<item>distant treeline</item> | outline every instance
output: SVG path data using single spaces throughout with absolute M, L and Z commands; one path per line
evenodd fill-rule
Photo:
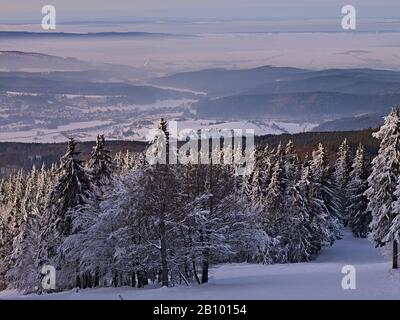
M 367 129 L 369 130 L 342 132 L 310 132 L 295 134 L 268 135 L 256 137 L 256 144 L 263 146 L 268 145 L 272 147 L 276 147 L 281 143 L 285 145 L 290 140 L 295 143 L 299 156 L 302 157 L 307 153 L 311 154 L 312 150 L 318 146 L 318 143 L 322 141 L 326 147 L 328 159 L 333 162 L 336 158 L 336 151 L 344 139 L 347 139 L 349 145 L 351 150 L 355 151 L 359 143 L 362 143 L 368 156 L 375 156 L 379 147 L 379 141 L 370 135 L 376 129 Z M 0 143 L 0 177 L 6 176 L 20 169 L 30 170 L 33 164 L 40 168 L 44 163 L 46 167 L 50 167 L 52 163 L 56 163 L 64 153 L 67 145 L 67 141 L 64 143 L 24 143 L 8 142 Z M 144 150 L 146 146 L 146 142 L 132 141 L 109 141 L 108 146 L 113 156 L 119 151 L 140 152 Z M 83 142 L 79 144 L 79 150 L 84 158 L 88 158 L 93 146 L 93 142 Z

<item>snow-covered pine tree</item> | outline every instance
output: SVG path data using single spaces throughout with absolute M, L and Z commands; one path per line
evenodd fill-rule
M 368 187 L 368 182 L 369 170 L 368 163 L 366 159 L 364 147 L 360 144 L 357 149 L 355 157 L 352 166 L 352 170 L 350 173 L 350 181 L 348 185 L 347 195 L 349 200 L 348 203 L 346 216 L 348 217 L 348 224 L 353 233 L 356 237 L 366 237 L 368 232 L 368 228 L 371 221 L 371 213 L 367 210 L 368 200 L 364 194 Z
M 284 176 L 286 180 L 288 185 L 290 184 L 294 184 L 299 180 L 301 172 L 300 171 L 300 160 L 297 155 L 294 144 L 290 139 L 285 148 L 285 151 L 283 159 L 284 172 Z
M 5 279 L 5 275 L 9 268 L 7 261 L 7 259 L 10 253 L 9 249 L 11 245 L 12 238 L 10 236 L 8 228 L 8 219 L 9 207 L 5 204 L 0 206 L 0 290 L 7 288 L 7 283 Z
M 333 178 L 334 189 L 338 199 L 338 205 L 337 209 L 339 216 L 343 222 L 345 227 L 348 223 L 349 218 L 346 214 L 346 209 L 349 203 L 349 199 L 348 197 L 347 190 L 350 179 L 350 174 L 352 162 L 350 149 L 347 142 L 347 139 L 345 139 L 339 147 L 338 153 L 338 157 L 335 164 Z
M 49 171 L 48 172 L 47 178 L 50 184 L 50 185 L 54 186 L 58 181 L 59 177 L 59 168 L 57 164 L 56 163 L 52 163 L 52 164 Z M 49 189 L 52 190 L 53 188 Z
M 13 252 L 11 257 L 13 262 L 11 268 L 7 271 L 6 278 L 11 288 L 15 288 L 27 293 L 35 292 L 40 286 L 40 275 L 37 271 L 40 269 L 38 257 L 40 246 L 40 234 L 43 224 L 43 215 L 35 210 L 26 216 L 26 221 L 22 226 L 20 234 L 15 238 Z
M 260 157 L 261 159 L 261 163 L 260 167 L 263 174 L 263 183 L 262 188 L 265 190 L 268 186 L 270 182 L 274 165 L 274 161 L 275 157 L 273 148 L 272 151 L 268 145 L 262 150 L 262 152 Z
M 283 163 L 281 158 L 277 158 L 275 162 L 270 182 L 266 191 L 266 195 L 264 205 L 264 214 L 263 225 L 267 234 L 275 238 L 276 237 L 287 234 L 286 231 L 287 226 L 284 218 L 285 214 L 284 209 L 284 194 L 286 186 L 285 185 L 283 167 Z
M 285 206 L 286 224 L 288 225 L 286 237 L 287 245 L 287 256 L 286 260 L 291 263 L 296 262 L 304 262 L 308 261 L 312 258 L 313 254 L 312 239 L 313 241 L 312 228 L 312 224 L 310 216 L 310 207 L 308 190 L 310 181 L 308 179 L 308 172 L 304 172 L 299 181 L 295 184 L 289 184 L 285 194 Z
M 323 201 L 323 206 L 328 209 L 329 215 L 327 225 L 330 231 L 330 242 L 332 245 L 334 241 L 341 238 L 341 232 L 342 224 L 340 218 L 341 214 L 338 211 L 338 199 L 333 188 L 330 168 L 325 148 L 322 143 L 319 143 L 317 149 L 312 152 L 312 158 L 310 162 L 310 165 L 312 169 L 312 184 L 315 193 L 314 197 Z
M 116 207 L 121 203 L 128 200 L 132 195 L 125 194 L 125 186 L 122 182 L 122 176 L 110 181 L 106 192 L 93 184 L 89 193 L 83 197 L 82 203 L 68 211 L 72 221 L 71 235 L 67 236 L 61 245 L 59 250 L 67 263 L 63 268 L 63 277 L 70 280 L 67 286 L 78 286 L 83 288 L 97 286 L 102 283 L 106 285 L 111 283 L 114 280 L 111 274 L 117 272 L 113 263 L 113 253 L 115 249 L 115 241 L 110 241 L 109 238 L 112 232 L 120 226 L 121 221 L 116 214 L 117 209 L 119 213 L 121 209 Z M 107 211 L 102 207 L 107 203 L 108 208 L 110 200 L 114 201 L 111 205 L 113 210 Z M 128 208 L 123 208 L 122 213 L 127 213 Z
M 122 151 L 120 150 L 114 155 L 114 159 L 113 160 L 115 164 L 115 168 L 117 173 L 120 173 L 122 170 L 123 164 L 123 160 Z
M 88 167 L 90 171 L 90 177 L 92 182 L 98 187 L 100 187 L 109 183 L 112 175 L 114 167 L 111 155 L 109 150 L 105 146 L 105 139 L 104 135 L 98 135 L 96 139 L 96 144 L 92 152 L 88 161 Z
M 9 204 L 10 200 L 10 193 L 12 192 L 11 187 L 12 189 L 11 184 L 10 177 L 8 178 L 3 180 L 2 190 L 1 199 L 3 205 L 5 205 Z
M 14 231 L 11 231 L 14 236 L 17 235 L 22 224 L 25 221 L 23 209 L 23 201 L 25 194 L 26 183 L 25 182 L 25 178 L 22 170 L 19 170 L 12 181 L 13 185 L 13 193 L 11 196 L 11 200 L 9 216 L 9 221 L 10 225 L 8 226 Z
M 254 164 L 252 172 L 250 172 L 243 177 L 242 187 L 242 191 L 244 195 L 248 200 L 255 205 L 260 205 L 263 201 L 264 196 L 263 185 L 265 184 L 263 172 L 263 151 L 260 147 L 255 147 L 253 151 L 253 155 L 252 156 L 254 160 Z
M 108 285 L 112 284 L 114 268 L 114 263 L 115 241 L 111 241 L 110 236 L 113 230 L 118 228 L 119 221 L 114 214 L 118 203 L 127 199 L 123 187 L 119 179 L 114 179 L 112 183 L 113 189 L 110 189 L 110 193 L 105 195 L 105 199 L 101 197 L 102 203 L 112 200 L 112 207 L 115 209 L 110 211 L 105 217 L 104 212 L 96 196 L 86 198 L 83 204 L 77 206 L 70 211 L 72 219 L 72 226 L 71 235 L 66 237 L 59 249 L 67 262 L 68 268 L 63 268 L 63 274 L 64 278 L 69 278 L 69 283 L 66 285 L 71 287 L 79 285 L 83 287 L 87 286 Z M 84 283 L 86 277 L 89 283 Z M 98 191 L 97 187 L 94 191 Z
M 286 261 L 291 262 L 297 262 L 308 261 L 311 257 L 311 250 L 310 248 L 311 238 L 309 210 L 306 193 L 302 193 L 302 187 L 301 183 L 305 183 L 304 179 L 300 184 L 301 171 L 300 160 L 297 156 L 293 142 L 289 141 L 285 149 L 285 153 L 283 157 L 283 178 L 284 183 L 283 206 L 283 213 L 281 217 L 281 222 L 285 227 L 280 227 L 281 231 L 281 243 L 286 246 L 285 250 L 286 254 Z
M 397 183 L 396 192 L 393 194 L 397 197 L 393 204 L 393 212 L 394 216 L 392 221 L 388 232 L 383 241 L 387 243 L 392 241 L 393 259 L 393 269 L 398 269 L 398 245 L 400 242 L 400 176 Z
M 98 267 L 94 265 L 91 271 L 87 266 L 83 272 L 76 264 L 80 258 L 79 253 L 80 249 L 81 238 L 98 218 L 101 211 L 100 206 L 105 194 L 110 192 L 110 185 L 113 179 L 114 167 L 110 153 L 105 147 L 105 140 L 104 135 L 97 135 L 96 144 L 91 154 L 87 164 L 88 171 L 90 172 L 89 178 L 91 183 L 90 187 L 90 191 L 82 196 L 81 202 L 67 212 L 73 222 L 72 235 L 61 245 L 61 249 L 69 261 L 67 265 L 71 266 L 70 270 L 64 267 L 63 273 L 69 274 L 69 278 L 76 279 L 76 285 L 83 288 L 97 286 L 99 281 Z
M 398 243 L 393 233 L 392 224 L 398 215 L 397 204 L 394 206 L 398 199 L 398 194 L 395 192 L 398 185 L 400 173 L 400 107 L 395 107 L 385 119 L 383 124 L 378 132 L 373 133 L 373 137 L 381 140 L 378 155 L 372 160 L 372 172 L 368 179 L 368 183 L 369 187 L 365 193 L 369 201 L 367 210 L 371 212 L 372 217 L 372 221 L 370 225 L 371 233 L 371 238 L 376 246 L 384 246 L 391 242 L 393 243 L 393 268 L 398 269 Z
M 6 196 L 7 188 L 7 181 L 3 179 L 0 179 L 0 206 L 2 206 L 6 204 L 7 194 Z
M 331 217 L 329 211 L 324 202 L 320 188 L 319 182 L 314 181 L 315 177 L 313 173 L 314 168 L 311 167 L 311 164 L 304 164 L 302 170 L 298 186 L 303 202 L 303 216 L 306 221 L 307 214 L 309 218 L 308 226 L 304 226 L 310 233 L 309 246 L 305 256 L 309 258 L 317 255 L 320 251 L 322 247 L 331 243 L 331 229 L 330 231 Z M 308 234 L 306 231 L 303 235 L 305 238 L 303 244 L 307 243 L 307 238 Z
M 280 141 L 274 153 L 275 159 L 276 160 L 282 160 L 283 156 L 284 158 L 285 152 L 285 148 L 282 144 L 281 141 Z
M 6 204 L 0 208 L 0 224 L 1 222 L 0 231 L 0 286 L 6 286 L 5 277 L 6 274 L 13 264 L 12 257 L 12 253 L 16 245 L 15 240 L 21 234 L 22 227 L 26 220 L 24 214 L 22 205 L 25 192 L 25 178 L 22 170 L 20 170 L 9 178 L 6 194 Z
M 36 168 L 35 165 L 32 168 L 31 172 L 27 179 L 24 197 L 23 196 L 22 203 L 22 209 L 24 217 L 26 217 L 34 212 L 36 208 L 36 197 L 38 185 L 38 173 Z
M 9 213 L 13 215 L 13 220 L 17 220 L 17 227 L 11 236 L 13 240 L 12 247 L 9 248 L 10 252 L 8 257 L 10 265 L 6 275 L 9 283 L 13 287 L 25 290 L 29 290 L 28 283 L 32 283 L 33 279 L 31 277 L 32 273 L 37 273 L 37 268 L 33 263 L 34 257 L 36 257 L 38 250 L 34 237 L 39 235 L 39 225 L 34 221 L 38 220 L 35 216 L 38 209 L 36 196 L 38 188 L 38 173 L 34 165 L 31 172 L 26 178 L 26 182 L 24 187 L 22 187 L 22 182 L 15 184 L 15 199 L 13 203 L 12 209 Z M 18 279 L 18 273 L 20 278 L 24 273 L 24 280 Z M 21 180 L 21 173 L 17 179 L 17 181 Z M 19 212 L 18 217 L 14 216 L 16 212 Z M 34 285 L 39 285 L 36 281 Z
M 44 211 L 47 200 L 47 197 L 49 193 L 53 186 L 53 183 L 50 178 L 50 173 L 46 169 L 45 165 L 43 164 L 40 170 L 37 175 L 36 194 L 32 195 L 34 196 L 35 205 L 38 211 L 43 213 Z
M 41 236 L 40 263 L 48 263 L 56 257 L 58 248 L 65 237 L 71 234 L 72 228 L 72 218 L 68 211 L 83 203 L 84 196 L 90 191 L 91 187 L 89 178 L 83 163 L 79 158 L 80 153 L 76 151 L 76 143 L 72 137 L 69 141 L 66 154 L 61 159 L 60 167 L 57 172 L 58 177 L 57 182 L 50 194 L 48 199 L 45 220 L 45 226 Z M 61 268 L 62 262 L 52 261 L 56 267 Z

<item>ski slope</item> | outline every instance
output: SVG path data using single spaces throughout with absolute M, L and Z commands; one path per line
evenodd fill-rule
M 367 240 L 354 238 L 349 231 L 344 231 L 344 236 L 342 240 L 336 242 L 333 247 L 325 248 L 317 260 L 307 263 L 267 265 L 245 264 L 226 264 L 213 268 L 209 283 L 205 285 L 188 287 L 184 286 L 169 288 L 151 288 L 145 289 L 123 288 L 111 288 L 89 289 L 52 294 L 23 296 L 14 291 L 5 291 L 0 294 L 0 299 L 134 299 L 139 300 L 162 299 L 170 300 L 237 299 L 400 299 L 400 271 L 391 270 L 391 263 L 384 260 L 378 250 Z M 342 279 L 345 275 L 341 273 L 343 265 L 353 265 L 356 269 L 356 290 L 344 290 L 341 285 Z

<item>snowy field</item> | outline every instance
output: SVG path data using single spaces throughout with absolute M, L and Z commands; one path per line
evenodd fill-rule
M 318 260 L 308 263 L 289 264 L 283 265 L 225 264 L 213 269 L 209 284 L 200 286 L 148 289 L 116 288 L 86 289 L 78 292 L 72 291 L 55 294 L 23 296 L 14 291 L 5 291 L 0 293 L 0 299 L 97 299 L 152 300 L 165 299 L 169 300 L 244 299 L 400 299 L 400 271 L 391 271 L 391 263 L 384 260 L 377 249 L 373 247 L 371 243 L 364 239 L 356 239 L 346 230 L 343 239 L 337 242 L 333 247 L 324 249 Z M 346 290 L 342 289 L 341 283 L 344 276 L 341 272 L 343 265 L 353 265 L 356 269 L 356 290 Z
M 0 142 L 8 142 L 6 141 L 29 143 L 33 142 L 40 143 L 61 143 L 67 141 L 68 136 L 73 136 L 80 141 L 95 141 L 98 134 L 105 134 L 107 140 L 122 140 L 151 141 L 154 137 L 159 121 L 159 115 L 154 116 L 143 116 L 140 120 L 147 121 L 147 126 L 136 119 L 128 119 L 123 123 L 119 123 L 113 120 L 97 120 L 81 122 L 76 122 L 60 126 L 56 129 L 39 129 L 3 131 L 0 130 Z M 178 122 L 178 138 L 184 141 L 186 136 L 192 136 L 193 133 L 200 129 L 217 133 L 221 130 L 242 130 L 243 134 L 248 130 L 254 130 L 255 135 L 259 135 L 291 133 L 292 134 L 310 131 L 319 124 L 315 123 L 301 123 L 278 121 L 261 120 L 257 123 L 246 121 L 226 121 L 204 120 L 184 120 Z M 96 108 L 89 112 L 99 112 L 99 114 L 104 110 Z M 168 120 L 175 120 L 174 114 L 170 113 Z M 171 132 L 171 137 L 177 138 L 176 132 Z M 119 111 L 124 111 L 120 106 Z M 141 106 L 134 106 L 138 108 Z

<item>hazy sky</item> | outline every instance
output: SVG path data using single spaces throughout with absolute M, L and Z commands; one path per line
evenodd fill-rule
M 41 6 L 51 4 L 55 6 L 60 20 L 93 19 L 109 19 L 153 17 L 222 18 L 293 18 L 317 18 L 336 17 L 342 6 L 348 4 L 355 5 L 361 16 L 370 17 L 399 17 L 400 5 L 400 0 L 278 0 L 248 0 L 244 1 L 230 0 L 78 0 L 0 0 L 0 21 L 8 21 L 26 19 L 36 19 L 40 14 Z

